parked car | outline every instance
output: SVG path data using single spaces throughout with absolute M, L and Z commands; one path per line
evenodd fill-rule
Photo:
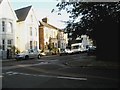
M 64 49 L 60 51 L 60 56 L 65 55 L 69 55 L 73 53 L 73 51 L 69 49 Z
M 65 49 L 65 52 L 68 54 L 72 54 L 74 52 L 70 49 Z
M 40 59 L 41 55 L 40 57 L 40 52 L 38 50 L 28 49 L 30 50 L 26 50 L 20 53 L 15 56 L 16 59 L 23 59 L 36 58 Z
M 89 46 L 88 50 L 87 51 L 87 55 L 96 55 L 96 46 Z

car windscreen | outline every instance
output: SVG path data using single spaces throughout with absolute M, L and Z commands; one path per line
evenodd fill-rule
M 79 47 L 79 45 L 75 45 L 77 46 L 72 46 L 72 49 L 78 49 Z

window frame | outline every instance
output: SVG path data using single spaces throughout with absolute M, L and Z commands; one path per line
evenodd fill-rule
M 30 36 L 32 36 L 33 35 L 32 28 L 31 26 L 30 28 Z
M 2 24 L 2 32 L 5 32 L 5 21 L 3 19 Z
M 13 23 L 9 21 L 7 24 L 7 33 L 13 33 Z
M 7 42 L 7 47 L 12 47 L 12 45 L 13 39 L 8 39 Z
M 5 50 L 5 39 L 2 39 L 2 50 Z

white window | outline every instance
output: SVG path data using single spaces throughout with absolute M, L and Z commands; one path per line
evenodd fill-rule
M 46 33 L 46 38 L 48 38 L 48 33 Z
M 55 47 L 57 48 L 57 43 L 55 43 Z
M 37 49 L 37 41 L 34 41 L 34 48 Z
M 2 31 L 5 32 L 5 21 L 2 21 Z
M 2 42 L 2 50 L 5 50 L 5 39 L 3 39 Z
M 32 27 L 30 27 L 30 36 L 32 36 Z
M 31 22 L 33 22 L 33 15 L 31 15 Z
M 55 30 L 54 32 L 54 38 L 56 35 Z
M 36 37 L 37 35 L 37 29 L 35 27 L 36 33 Z
M 7 31 L 8 33 L 12 33 L 13 31 L 13 27 L 11 22 L 8 22 L 7 27 Z
M 32 43 L 32 41 L 30 41 L 30 49 L 32 49 L 33 48 Z
M 7 47 L 11 47 L 12 45 L 12 40 L 13 39 L 7 41 Z

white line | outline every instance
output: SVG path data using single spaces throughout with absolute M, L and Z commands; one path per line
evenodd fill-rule
M 78 80 L 87 80 L 87 78 L 81 78 L 69 77 L 56 77 L 58 78 L 67 79 Z
M 34 75 L 30 74 L 28 75 L 35 76 L 43 77 L 56 78 L 65 79 L 78 80 L 84 80 L 84 81 L 88 79 L 86 78 L 84 78 L 80 77 L 82 78 L 78 77 L 77 78 L 75 77 L 70 77 L 58 76 L 45 75 Z M 25 75 L 27 74 L 22 74 Z
M 56 78 L 57 76 L 45 75 L 38 75 L 36 76 L 43 77 L 47 77 L 52 78 Z
M 6 74 L 10 74 L 14 72 L 12 71 L 8 71 L 10 72 L 6 72 Z
M 83 81 L 87 80 L 87 78 L 79 77 L 72 77 L 60 76 L 56 76 L 52 75 L 54 76 L 50 75 L 39 75 L 33 74 L 23 73 L 15 72 L 9 71 L 11 72 L 6 72 L 6 74 L 11 75 L 19 74 L 22 75 L 34 76 L 43 77 L 56 78 L 64 79 L 77 80 L 85 80 Z
M 62 79 L 66 79 L 77 80 L 87 80 L 87 78 L 84 78 L 80 77 L 82 78 L 78 77 L 77 78 L 75 77 L 70 77 L 60 76 L 56 76 L 44 75 L 39 75 L 37 76 L 45 77 L 58 78 Z
M 30 77 L 31 74 L 24 73 L 23 75 L 29 75 Z

